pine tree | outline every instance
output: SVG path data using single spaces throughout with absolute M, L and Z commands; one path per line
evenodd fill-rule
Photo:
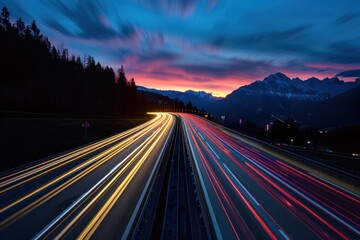
M 16 21 L 15 25 L 16 29 L 17 29 L 18 33 L 20 36 L 24 36 L 25 26 L 25 24 L 21 18 L 20 18 Z
M 40 30 L 37 26 L 35 21 L 33 20 L 30 27 L 32 37 L 36 40 L 40 41 L 42 39 L 42 35 L 40 34 Z
M 9 31 L 11 28 L 10 18 L 10 14 L 7 8 L 5 7 L 2 8 L 0 23 L 2 27 L 5 31 Z

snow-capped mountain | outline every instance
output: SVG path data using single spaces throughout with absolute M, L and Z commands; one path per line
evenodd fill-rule
M 344 82 L 336 77 L 320 80 L 316 78 L 310 78 L 306 80 L 302 80 L 298 78 L 291 79 L 281 73 L 276 73 L 268 76 L 261 81 L 256 81 L 248 85 L 243 86 L 229 94 L 224 99 L 217 101 L 204 107 L 205 109 L 219 119 L 221 115 L 225 115 L 229 122 L 237 122 L 241 119 L 245 120 L 249 120 L 261 126 L 275 120 L 274 118 L 286 119 L 290 117 L 295 119 L 303 125 L 326 125 L 328 121 L 321 116 L 319 116 L 321 111 L 330 112 L 326 115 L 337 115 L 332 113 L 334 108 L 326 106 L 330 103 L 334 104 L 332 100 L 339 96 L 360 88 L 360 79 L 353 82 Z M 339 117 L 335 119 L 340 123 L 355 122 L 357 117 Z M 352 106 L 351 100 L 341 108 L 347 109 Z
M 243 94 L 250 95 L 266 95 L 283 97 L 289 99 L 314 100 L 324 100 L 349 90 L 355 86 L 359 85 L 360 81 L 352 82 L 345 82 L 336 77 L 332 78 L 326 78 L 322 80 L 313 77 L 306 80 L 302 80 L 299 78 L 295 78 L 291 79 L 282 73 L 278 72 L 279 73 L 272 74 L 262 80 L 255 81 L 249 85 L 241 87 L 229 95 L 233 95 Z
M 146 88 L 138 85 L 137 89 L 141 91 L 150 92 L 158 94 L 169 97 L 171 99 L 178 99 L 182 101 L 186 104 L 190 102 L 195 106 L 200 109 L 205 108 L 203 107 L 210 103 L 221 99 L 222 98 L 215 97 L 210 93 L 208 93 L 204 91 L 198 91 L 188 90 L 184 92 L 172 90 L 161 90 Z
M 321 80 L 314 77 L 304 80 L 297 78 L 291 79 L 282 73 L 278 72 L 270 75 L 262 80 L 256 81 L 248 85 L 239 88 L 228 95 L 224 98 L 218 98 L 209 93 L 202 91 L 197 92 L 190 90 L 183 92 L 171 90 L 163 90 L 151 89 L 139 86 L 138 90 L 162 95 L 174 99 L 178 99 L 182 101 L 186 104 L 191 101 L 193 105 L 210 113 L 217 119 L 224 115 L 226 116 L 226 122 L 237 123 L 241 118 L 245 122 L 248 120 L 260 126 L 278 119 L 285 119 L 290 117 L 297 120 L 303 126 L 319 126 L 323 127 L 360 121 L 359 114 L 354 114 L 358 99 L 354 96 L 359 93 L 360 87 L 360 78 L 353 82 L 345 82 L 336 77 Z M 342 117 L 336 117 L 339 113 Z

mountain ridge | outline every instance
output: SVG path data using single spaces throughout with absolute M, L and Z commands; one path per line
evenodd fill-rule
M 290 99 L 291 98 L 297 98 L 303 100 L 325 100 L 329 98 L 349 90 L 355 86 L 360 85 L 360 81 L 350 82 L 346 82 L 341 80 L 337 77 L 320 79 L 313 77 L 303 80 L 298 77 L 291 79 L 281 72 L 277 72 L 266 77 L 262 80 L 258 80 L 248 85 L 242 86 L 235 90 L 227 96 L 234 94 L 239 94 L 240 91 L 245 94 L 268 95 L 276 95 Z
M 166 96 L 173 100 L 178 99 L 182 101 L 186 104 L 190 102 L 195 106 L 200 109 L 209 104 L 212 102 L 222 99 L 223 98 L 213 96 L 212 94 L 204 91 L 201 91 L 187 90 L 184 92 L 173 90 L 160 90 L 152 88 L 148 88 L 141 86 L 137 86 L 138 90 L 160 94 L 164 96 Z
M 291 118 L 295 119 L 303 126 L 329 127 L 329 126 L 360 122 L 360 117 L 356 114 L 351 114 L 354 108 L 354 104 L 351 99 L 357 100 L 353 91 L 358 92 L 360 88 L 360 79 L 350 82 L 346 82 L 336 77 L 320 79 L 313 77 L 303 80 L 297 77 L 292 79 L 280 72 L 269 75 L 262 80 L 255 81 L 248 85 L 242 86 L 230 93 L 224 98 L 217 98 L 204 91 L 198 91 L 188 90 L 184 92 L 169 90 L 163 90 L 149 89 L 142 87 L 137 87 L 141 90 L 153 92 L 164 95 L 170 98 L 182 100 L 186 104 L 191 101 L 193 105 L 205 110 L 211 114 L 218 120 L 222 115 L 226 116 L 227 122 L 238 122 L 239 119 L 248 120 L 260 126 L 273 121 L 277 118 L 282 119 Z M 344 117 L 335 117 L 339 111 L 344 113 Z M 338 104 L 336 99 L 341 99 Z M 332 109 L 332 105 L 337 106 Z

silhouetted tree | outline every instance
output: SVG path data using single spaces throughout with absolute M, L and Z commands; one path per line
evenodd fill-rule
M 127 86 L 127 91 L 126 89 L 127 97 L 127 110 L 129 115 L 133 117 L 136 117 L 137 114 L 136 109 L 140 108 L 139 107 L 139 97 L 137 93 L 137 87 L 134 78 L 131 78 Z
M 24 31 L 24 35 L 25 39 L 26 39 L 30 40 L 32 38 L 31 31 L 30 27 L 28 26 L 26 26 Z
M 0 88 L 0 109 L 21 111 L 51 112 L 55 113 L 76 114 L 115 115 L 123 117 L 132 117 L 144 115 L 147 109 L 139 107 L 147 104 L 139 101 L 146 101 L 145 97 L 140 99 L 134 79 L 128 82 L 125 75 L 125 71 L 123 65 L 119 70 L 117 79 L 112 68 L 104 67 L 91 56 L 84 57 L 84 62 L 80 57 L 70 56 L 66 48 L 58 49 L 50 43 L 47 37 L 42 35 L 34 20 L 28 26 L 20 18 L 11 26 L 9 12 L 4 6 L 0 18 L 0 51 L 1 55 L 0 62 L 1 69 Z M 22 69 L 15 73 L 13 69 Z
M 121 66 L 118 70 L 118 77 L 116 81 L 116 104 L 117 102 L 115 109 L 116 107 L 116 112 L 118 116 L 122 116 L 126 114 L 127 112 L 126 106 L 125 103 L 126 96 L 125 95 L 126 88 L 128 84 L 127 77 L 126 79 L 125 71 L 123 65 L 121 65 Z
M 82 67 L 83 66 L 81 60 L 82 59 L 78 56 L 76 59 L 76 63 L 77 65 Z
M 25 24 L 22 20 L 21 18 L 20 18 L 16 21 L 15 26 L 17 30 L 19 35 L 22 36 L 24 35 L 25 28 Z
M 186 107 L 188 110 L 192 110 L 193 108 L 192 102 L 190 100 L 187 105 L 186 106 Z
M 0 22 L 2 27 L 5 31 L 9 31 L 11 28 L 10 17 L 10 13 L 6 7 L 3 7 L 2 9 L 1 16 L 1 20 Z
M 33 38 L 34 39 L 38 41 L 40 41 L 42 37 L 41 33 L 40 35 L 40 30 L 37 26 L 35 21 L 32 21 L 30 28 L 31 32 L 31 34 Z

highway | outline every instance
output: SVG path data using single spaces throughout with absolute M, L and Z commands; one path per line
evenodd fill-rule
M 0 174 L 0 239 L 126 239 L 132 232 L 142 208 L 143 202 L 151 188 L 163 155 L 175 126 L 175 116 L 165 113 L 157 113 L 153 119 L 137 127 L 113 136 L 62 154 L 46 161 L 31 164 Z
M 184 113 L 181 116 L 184 130 L 194 164 L 195 171 L 199 178 L 202 191 L 208 210 L 208 215 L 211 220 L 214 238 L 219 239 L 360 239 L 360 200 L 359 196 L 318 176 L 314 173 L 305 171 L 289 163 L 290 159 L 280 159 L 276 151 L 266 151 L 258 143 L 226 129 L 220 126 L 197 116 Z
M 40 161 L 0 173 L 0 239 L 145 239 L 152 234 L 159 239 L 322 239 L 360 239 L 360 196 L 321 177 L 318 172 L 305 170 L 291 157 L 284 157 L 274 148 L 270 150 L 257 141 L 195 115 L 183 113 L 152 113 L 154 118 L 137 127 L 102 140 L 59 154 L 44 161 Z

